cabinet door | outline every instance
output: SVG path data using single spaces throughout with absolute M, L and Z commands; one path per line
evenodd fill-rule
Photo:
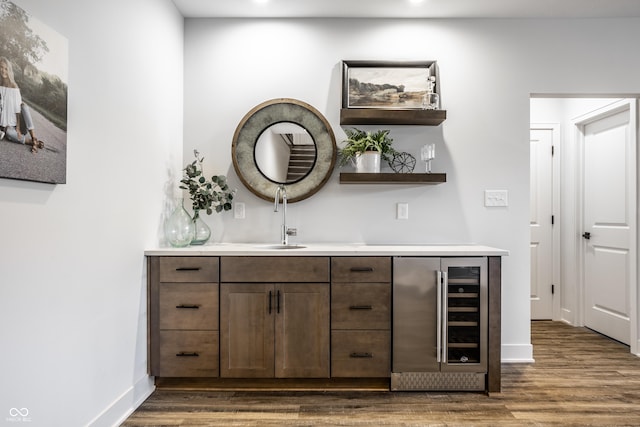
M 272 301 L 269 297 L 274 293 L 274 285 L 257 283 L 248 284 L 236 283 L 222 283 L 220 289 L 220 366 L 220 377 L 249 378 L 269 378 L 274 376 L 274 309 Z
M 330 300 L 328 283 L 304 284 L 289 283 L 276 285 L 276 364 L 275 373 L 278 378 L 328 378 L 330 373 L 329 366 L 330 355 L 329 350 L 329 338 L 330 334 L 329 311 Z

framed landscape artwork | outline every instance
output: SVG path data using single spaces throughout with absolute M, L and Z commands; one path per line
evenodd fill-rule
M 0 178 L 5 178 L 50 183 L 66 183 L 67 136 L 68 58 L 68 40 L 64 37 L 10 1 L 0 0 Z
M 345 61 L 343 63 L 343 108 L 354 109 L 368 108 L 373 109 L 422 109 L 424 98 L 428 88 L 430 77 L 435 77 L 436 89 L 439 85 L 437 78 L 437 66 L 435 61 L 394 62 L 382 61 Z

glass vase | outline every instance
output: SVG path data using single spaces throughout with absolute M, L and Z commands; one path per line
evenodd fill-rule
M 194 237 L 191 241 L 191 245 L 202 245 L 206 243 L 209 239 L 211 235 L 211 229 L 201 218 L 197 209 L 194 213 L 193 221 L 195 232 Z
M 173 212 L 164 224 L 165 238 L 170 245 L 174 247 L 186 247 L 191 243 L 195 235 L 195 228 L 193 220 L 185 209 L 183 199 L 179 199 Z

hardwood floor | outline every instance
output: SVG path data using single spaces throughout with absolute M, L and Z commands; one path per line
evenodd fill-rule
M 576 328 L 557 322 L 532 322 L 532 338 L 536 364 L 502 364 L 502 392 L 488 396 L 483 393 L 399 392 L 239 392 L 158 390 L 121 425 L 128 427 L 157 426 L 396 426 L 400 427 L 435 426 L 640 426 L 640 359 L 630 354 L 627 346 L 582 328 Z

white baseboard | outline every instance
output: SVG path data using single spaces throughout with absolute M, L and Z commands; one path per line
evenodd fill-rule
M 535 361 L 533 357 L 533 346 L 530 344 L 520 344 L 516 345 L 510 344 L 503 344 L 501 347 L 501 363 L 534 363 Z
M 575 316 L 573 312 L 570 310 L 563 308 L 561 311 L 561 315 L 560 320 L 570 325 L 574 325 L 576 324 L 575 320 Z
M 152 394 L 155 388 L 153 377 L 146 375 L 141 378 L 101 413 L 92 420 L 88 425 L 92 427 L 116 427 L 121 425 L 133 412 L 137 408 Z

